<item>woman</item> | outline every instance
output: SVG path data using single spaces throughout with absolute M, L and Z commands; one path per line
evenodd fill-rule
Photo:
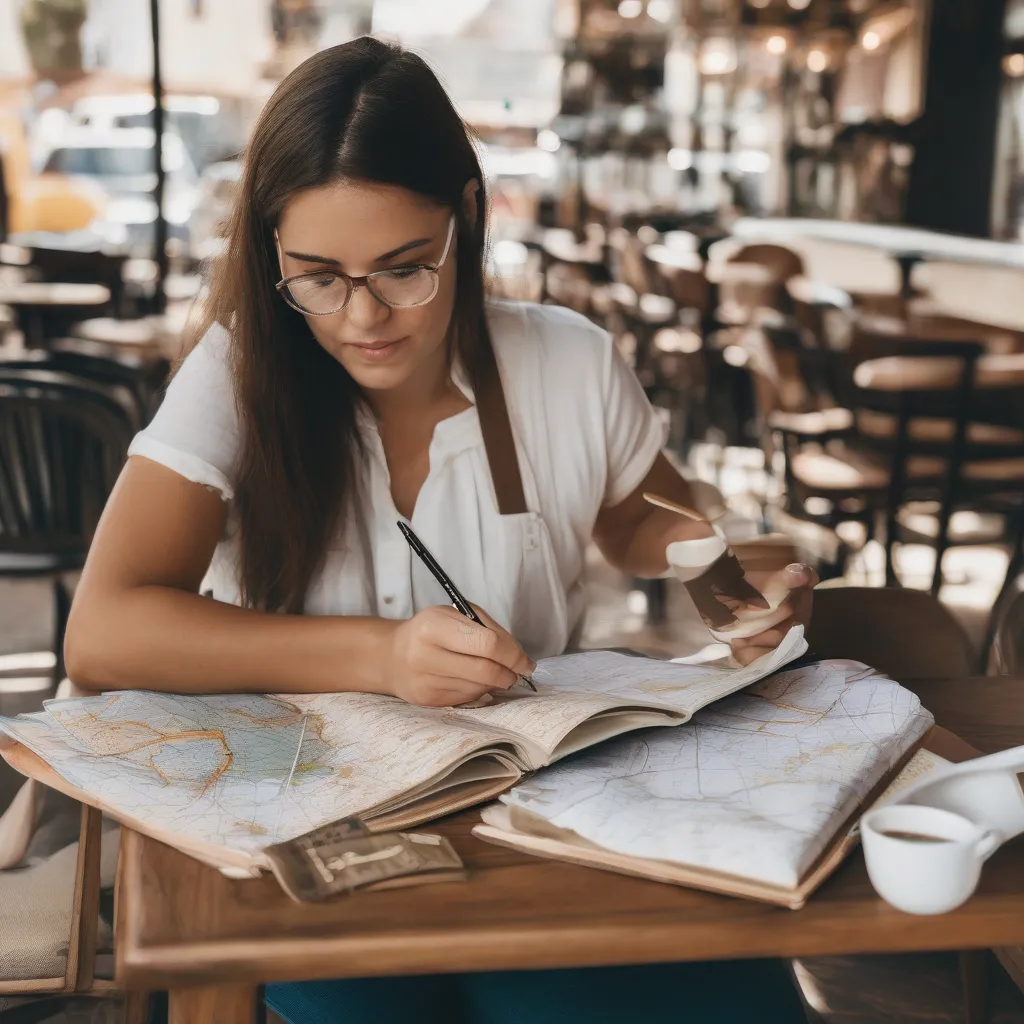
M 435 77 L 418 57 L 369 38 L 317 53 L 281 83 L 254 129 L 224 258 L 213 280 L 208 328 L 179 370 L 153 423 L 137 437 L 96 535 L 67 629 L 66 660 L 71 678 L 87 688 L 138 687 L 194 692 L 360 690 L 438 707 L 471 701 L 534 670 L 534 659 L 566 650 L 581 618 L 584 550 L 592 538 L 611 563 L 636 576 L 664 573 L 666 545 L 707 529 L 642 501 L 645 488 L 687 504 L 689 490 L 660 453 L 661 429 L 639 386 L 604 333 L 574 314 L 550 307 L 484 303 L 485 191 L 468 133 Z M 799 1011 L 790 985 L 775 965 L 689 966 L 273 986 L 269 1001 L 288 1021 L 404 1020 L 410 1002 L 425 1020 L 602 1019 L 628 1003 L 630 1020 L 678 1020 L 666 993 L 677 992 L 694 1019 L 774 1020 Z M 457 614 L 395 527 L 400 516 L 410 522 L 462 591 L 486 612 L 480 627 Z M 790 620 L 735 647 L 745 662 L 778 643 Z M 811 574 L 792 570 L 792 616 L 806 618 Z

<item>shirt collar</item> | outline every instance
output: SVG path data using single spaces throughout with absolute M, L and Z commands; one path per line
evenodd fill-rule
M 452 454 L 483 442 L 475 407 L 475 395 L 469 377 L 461 360 L 456 355 L 451 372 L 451 379 L 458 389 L 474 406 L 437 424 L 431 444 L 431 455 Z M 383 453 L 380 449 L 380 437 L 376 420 L 368 404 L 364 401 L 358 405 L 356 420 L 357 427 L 365 443 L 383 457 Z

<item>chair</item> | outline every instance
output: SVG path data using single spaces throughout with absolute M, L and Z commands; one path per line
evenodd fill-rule
M 55 339 L 48 347 L 54 369 L 74 374 L 99 383 L 126 388 L 131 392 L 137 404 L 141 426 L 146 426 L 158 408 L 163 388 L 171 369 L 170 361 L 160 354 L 119 349 L 113 345 L 76 337 Z
M 846 432 L 823 430 L 820 425 L 772 421 L 772 429 L 782 435 L 790 510 L 807 509 L 811 500 L 826 502 L 827 511 L 807 515 L 833 525 L 845 519 L 859 519 L 873 535 L 878 515 L 885 514 L 886 584 L 897 585 L 892 549 L 897 539 L 912 539 L 936 548 L 936 564 L 931 589 L 936 595 L 942 583 L 941 556 L 958 539 L 949 532 L 952 513 L 959 509 L 984 509 L 1012 516 L 1024 487 L 1024 434 L 1020 422 L 1020 389 L 1012 379 L 983 381 L 1007 387 L 976 387 L 976 369 L 983 347 L 975 342 L 877 339 L 856 338 L 847 359 L 858 367 L 851 375 L 845 403 L 853 413 L 853 427 Z M 908 536 L 900 521 L 901 512 L 910 502 L 933 502 L 938 504 L 938 525 L 933 534 Z
M 102 284 L 109 288 L 111 293 L 111 306 L 121 316 L 125 311 L 125 286 L 123 273 L 127 257 L 107 254 L 99 251 L 90 252 L 40 247 L 32 247 L 30 256 L 31 264 L 45 281 L 56 282 Z
M 152 358 L 130 351 L 120 351 L 99 343 L 76 338 L 62 338 L 51 342 L 47 349 L 29 349 L 6 358 L 0 354 L 0 369 L 38 369 L 68 373 L 100 384 L 113 386 L 130 392 L 135 406 L 135 414 L 142 427 L 148 424 L 159 405 L 162 389 L 170 370 L 170 362 L 163 358 Z
M 50 578 L 53 582 L 55 609 L 54 652 L 56 656 L 55 681 L 63 678 L 63 641 L 70 601 L 61 575 L 81 568 L 100 514 L 140 422 L 134 399 L 127 390 L 50 369 L 0 364 L 0 575 L 18 578 Z M 0 957 L 0 995 L 53 993 L 106 994 L 116 991 L 113 982 L 95 979 L 97 941 L 103 933 L 99 912 L 102 871 L 101 816 L 94 808 L 81 808 L 78 844 L 62 848 L 34 867 L 0 874 L 0 919 L 6 932 L 34 924 L 30 939 L 7 944 Z M 27 815 L 30 824 L 36 812 L 36 786 L 30 782 L 18 795 L 7 813 Z M 21 857 L 7 849 L 4 860 L 17 862 Z
M 982 654 L 983 658 L 982 669 L 987 669 L 989 673 L 1016 676 L 1024 675 L 1024 558 L 1020 536 L 1020 526 L 1018 523 L 1018 539 L 1006 576 L 1006 581 L 993 606 Z
M 941 560 L 947 547 L 980 542 L 976 530 L 957 535 L 950 528 L 951 513 L 959 509 L 996 515 L 1004 522 L 1003 534 L 980 538 L 984 541 L 1009 540 L 1011 560 L 1006 583 L 1019 571 L 1024 513 L 1024 375 L 1008 367 L 1006 372 L 993 372 L 992 366 L 1017 357 L 969 355 L 969 345 L 977 349 L 977 343 L 932 343 L 933 359 L 921 350 L 919 342 L 909 342 L 910 349 L 923 358 L 910 361 L 892 357 L 861 363 L 855 374 L 855 383 L 868 394 L 898 396 L 905 424 L 898 428 L 891 398 L 889 411 L 883 411 L 884 403 L 858 413 L 858 429 L 862 438 L 896 438 L 905 432 L 907 450 L 915 449 L 919 458 L 907 461 L 908 468 L 927 478 L 927 466 L 947 468 L 944 482 L 937 493 L 940 503 L 936 528 L 923 532 L 893 514 L 891 499 L 886 543 L 892 537 L 934 545 L 937 554 L 931 592 L 937 593 L 942 581 Z M 960 349 L 960 358 L 969 357 L 970 367 L 963 365 L 958 376 L 954 349 Z M 912 499 L 920 481 L 909 481 L 906 499 Z
M 56 656 L 55 683 L 63 678 L 63 638 L 71 603 L 62 576 L 82 568 L 98 518 L 123 464 L 131 438 L 140 426 L 134 399 L 125 389 L 52 370 L 0 366 L 0 577 L 53 579 L 55 612 L 54 651 Z
M 119 847 L 119 828 L 105 827 L 99 810 L 77 802 L 33 780 L 26 780 L 0 819 L 0 1013 L 6 999 L 47 995 L 114 996 L 120 991 L 113 978 L 113 907 L 109 898 L 114 888 Z M 66 679 L 57 690 L 58 699 L 83 695 Z M 125 1024 L 142 1024 L 142 1016 L 126 1011 Z M 30 1019 L 42 1019 L 34 1012 Z
M 754 402 L 754 417 L 766 467 L 781 467 L 783 490 L 782 501 L 764 509 L 764 519 L 791 535 L 796 527 L 808 548 L 817 552 L 823 577 L 844 574 L 850 544 L 835 533 L 838 523 L 848 519 L 864 519 L 863 515 L 841 507 L 826 515 L 814 514 L 805 508 L 806 499 L 816 495 L 806 494 L 792 473 L 791 460 L 810 439 L 821 445 L 835 437 L 845 437 L 853 425 L 853 415 L 848 409 L 838 407 L 809 364 L 802 341 L 802 332 L 773 331 L 759 326 L 719 331 L 719 342 L 741 348 L 745 355 L 744 371 L 749 375 Z
M 805 274 L 804 261 L 798 253 L 788 247 L 771 243 L 755 243 L 745 245 L 729 257 L 729 263 L 754 263 L 765 267 L 771 271 L 776 281 L 782 283 Z
M 744 244 L 729 256 L 726 263 L 712 269 L 713 275 L 720 285 L 721 295 L 720 315 L 725 323 L 743 322 L 744 312 L 760 307 L 767 307 L 788 315 L 792 313 L 792 303 L 786 287 L 789 280 L 805 275 L 804 262 L 800 255 L 785 246 L 769 243 Z
M 973 656 L 970 641 L 962 626 L 938 600 L 925 592 L 916 590 L 837 586 L 816 588 L 807 638 L 810 649 L 818 657 L 847 659 L 864 662 L 900 682 L 921 679 L 968 677 L 973 673 Z

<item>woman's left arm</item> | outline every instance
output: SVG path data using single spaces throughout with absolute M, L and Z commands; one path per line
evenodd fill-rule
M 690 487 L 663 455 L 659 454 L 645 479 L 626 499 L 615 505 L 602 507 L 595 524 L 594 539 L 608 563 L 636 577 L 658 577 L 667 571 L 666 548 L 671 542 L 711 536 L 713 532 L 709 524 L 688 519 L 674 512 L 651 505 L 643 499 L 644 492 L 650 492 L 687 507 L 692 507 L 693 498 Z M 818 582 L 814 570 L 805 565 L 791 565 L 781 571 L 779 576 L 792 593 L 787 601 L 791 615 L 762 634 L 732 643 L 733 654 L 741 664 L 747 664 L 778 645 L 790 626 L 800 623 L 806 626 L 810 619 L 813 587 Z M 752 576 L 751 584 L 763 590 L 766 581 Z

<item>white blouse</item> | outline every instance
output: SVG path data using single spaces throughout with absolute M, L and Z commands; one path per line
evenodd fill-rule
M 663 444 L 663 428 L 634 375 L 620 357 L 609 334 L 576 313 L 561 308 L 522 303 L 491 302 L 488 317 L 517 449 L 529 513 L 500 516 L 475 406 L 437 424 L 429 447 L 429 472 L 416 501 L 411 525 L 463 594 L 511 631 L 534 659 L 562 652 L 580 625 L 585 603 L 583 580 L 585 552 L 600 508 L 623 501 L 645 478 Z M 361 425 L 367 452 L 359 494 L 306 598 L 305 612 L 323 615 L 373 615 L 403 619 L 430 605 L 449 603 L 444 592 L 411 551 L 395 523 L 400 517 L 391 498 L 389 473 L 377 429 L 369 415 Z M 227 362 L 228 336 L 222 327 L 214 325 L 182 365 L 152 423 L 135 437 L 128 454 L 156 461 L 192 481 L 215 488 L 230 504 L 240 439 Z M 229 510 L 225 531 L 201 588 L 223 602 L 238 603 L 237 524 Z M 471 401 L 472 390 L 456 370 L 452 378 Z

